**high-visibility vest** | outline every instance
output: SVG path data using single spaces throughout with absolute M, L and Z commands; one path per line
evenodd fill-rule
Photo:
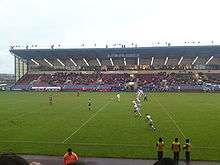
M 191 152 L 192 148 L 192 145 L 190 143 L 186 143 L 184 146 L 184 150 L 188 152 Z
M 178 142 L 173 142 L 172 144 L 172 148 L 173 152 L 180 152 L 180 143 Z
M 156 144 L 157 148 L 157 151 L 163 151 L 164 149 L 164 142 L 163 141 L 161 142 L 157 142 L 157 146 Z

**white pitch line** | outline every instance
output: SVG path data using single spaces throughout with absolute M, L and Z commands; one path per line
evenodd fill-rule
M 24 140 L 0 140 L 0 143 L 25 143 L 40 144 L 63 144 L 59 142 L 44 141 L 38 141 Z
M 97 143 L 70 143 L 72 145 L 76 145 L 91 146 L 108 146 L 112 147 L 116 146 L 117 148 L 117 146 L 126 147 L 149 147 L 146 145 L 130 144 L 113 144 Z M 60 142 L 56 142 L 44 141 L 33 141 L 25 140 L 21 141 L 13 140 L 1 141 L 0 139 L 0 143 L 23 143 L 40 144 L 51 144 L 64 145 L 69 144 L 69 143 L 65 143 L 65 144 Z M 207 147 L 197 146 L 193 146 L 194 149 L 204 149 L 215 150 L 219 150 L 219 148 L 215 147 Z
M 186 138 L 186 137 L 181 129 L 176 122 L 172 117 L 164 106 L 160 103 L 158 99 L 155 98 L 156 101 L 164 111 L 174 124 L 175 126 L 181 134 L 182 135 L 185 140 Z
M 111 102 L 108 102 L 103 106 L 94 114 L 86 121 L 76 130 L 69 136 L 62 141 L 62 143 L 64 143 L 68 140 L 75 134 L 83 127 L 91 120 L 101 111 Z
M 147 147 L 147 145 L 143 145 L 131 144 L 115 144 L 99 143 L 72 143 L 70 144 L 77 145 L 92 146 L 117 146 L 132 147 Z M 63 145 L 65 144 L 61 142 L 57 142 L 43 141 L 38 141 L 22 140 L 2 140 L 4 141 L 0 141 L 0 143 L 25 143 L 40 144 L 58 144 Z M 64 143 L 67 144 L 69 143 Z

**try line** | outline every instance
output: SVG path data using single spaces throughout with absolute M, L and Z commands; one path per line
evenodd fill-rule
M 82 128 L 91 120 L 101 111 L 108 105 L 109 105 L 110 101 L 109 101 L 103 106 L 94 114 L 86 121 L 77 129 L 70 135 L 63 140 L 62 143 L 65 143 L 67 141 L 75 134 Z

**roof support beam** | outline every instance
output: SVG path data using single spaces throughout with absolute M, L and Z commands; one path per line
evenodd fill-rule
M 114 64 L 112 58 L 110 58 L 111 65 L 114 66 Z
M 53 64 L 48 61 L 48 60 L 44 58 L 44 61 L 49 65 L 52 67 L 53 67 Z
M 152 57 L 150 65 L 152 66 L 154 61 L 154 57 Z
M 126 58 L 122 59 L 124 60 L 124 64 L 126 67 Z
M 97 57 L 96 59 L 98 63 L 100 67 L 101 65 L 101 63 L 99 59 Z
M 57 61 L 63 66 L 65 66 L 63 62 L 59 59 L 57 57 Z
M 180 65 L 183 59 L 183 56 L 182 56 L 179 61 L 178 64 L 179 65 Z
M 89 65 L 89 64 L 85 58 L 83 58 L 83 60 L 88 67 Z
M 192 63 L 192 65 L 194 65 L 198 58 L 198 56 L 197 56 Z
M 168 61 L 168 57 L 166 57 L 164 64 L 165 65 L 166 65 Z
M 213 58 L 213 56 L 211 56 L 205 64 L 207 65 Z
M 76 68 L 77 64 L 75 62 L 71 57 L 70 60 L 74 65 Z
M 30 60 L 33 62 L 38 66 L 41 65 L 33 59 Z

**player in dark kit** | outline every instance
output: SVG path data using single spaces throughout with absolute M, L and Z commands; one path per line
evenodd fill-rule
M 91 105 L 92 103 L 90 98 L 88 101 L 88 109 L 91 110 Z
M 52 95 L 50 95 L 49 98 L 49 104 L 52 105 L 53 101 Z
M 144 94 L 144 101 L 147 101 L 147 94 Z

